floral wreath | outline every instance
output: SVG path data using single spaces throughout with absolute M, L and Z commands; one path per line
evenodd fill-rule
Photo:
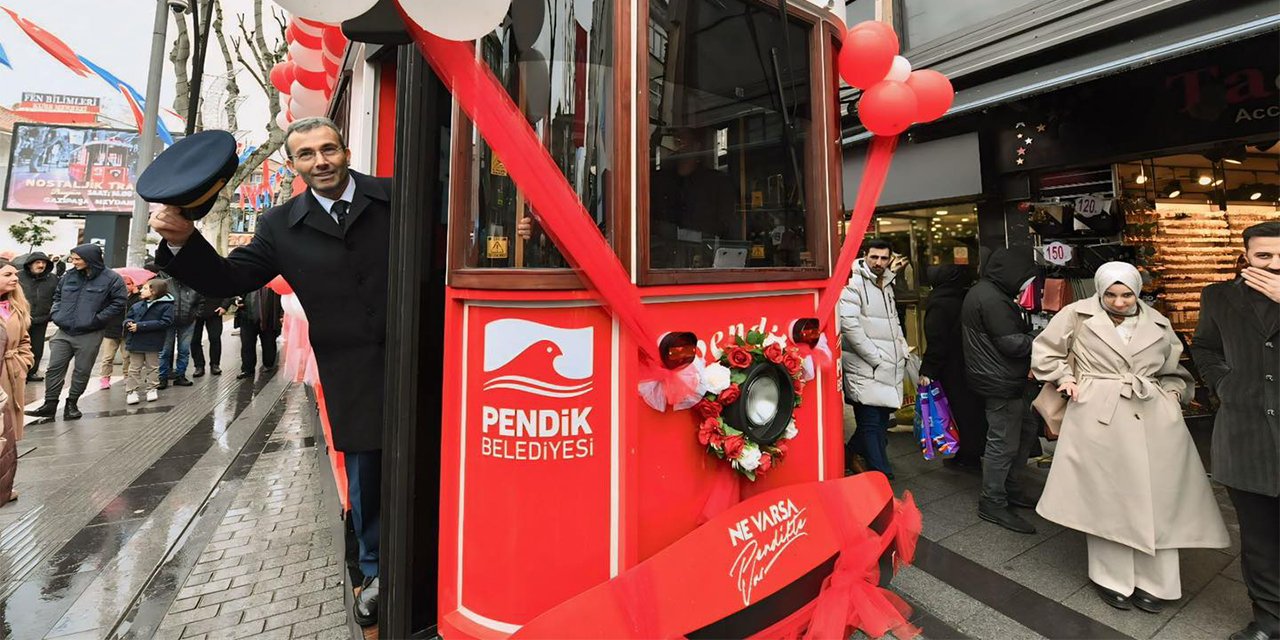
M 765 475 L 781 462 L 788 452 L 788 442 L 799 434 L 793 417 L 781 438 L 768 445 L 749 440 L 743 432 L 726 423 L 722 416 L 727 406 L 737 402 L 741 395 L 740 385 L 747 380 L 747 369 L 760 362 L 771 362 L 782 366 L 789 375 L 795 392 L 793 408 L 801 406 L 804 383 L 804 359 L 796 346 L 786 346 L 786 338 L 753 330 L 742 336 L 735 336 L 735 344 L 724 350 L 717 361 L 704 367 L 702 371 L 702 382 L 708 391 L 692 408 L 699 421 L 698 441 L 707 448 L 707 452 L 729 462 L 732 468 L 753 481 Z

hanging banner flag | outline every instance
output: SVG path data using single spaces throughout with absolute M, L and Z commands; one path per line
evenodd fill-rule
M 143 130 L 144 123 L 145 99 L 139 92 L 130 85 L 81 55 L 79 60 L 101 78 L 121 93 L 133 114 L 139 131 Z M 173 137 L 163 122 L 157 118 L 156 135 L 167 145 L 172 145 L 174 141 Z
M 2 45 L 0 45 L 0 63 L 7 67 L 11 69 L 13 68 Z
M 15 22 L 35 43 L 76 74 L 88 77 L 91 72 L 81 61 L 69 45 L 37 25 L 7 8 L 1 7 Z

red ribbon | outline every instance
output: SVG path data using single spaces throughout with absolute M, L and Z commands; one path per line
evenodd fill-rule
M 823 331 L 834 316 L 834 310 L 847 281 L 873 215 L 875 207 L 884 186 L 898 140 L 897 136 L 887 137 L 875 136 L 871 142 L 848 229 L 838 260 L 826 287 L 820 297 L 816 316 Z
M 397 5 L 403 21 L 423 55 L 492 149 L 503 162 L 511 178 L 523 192 L 541 226 L 583 281 L 622 324 L 634 339 L 644 356 L 658 363 L 657 341 L 652 329 L 658 326 L 650 316 L 628 274 L 567 180 L 524 117 L 488 67 L 477 58 L 473 44 L 446 40 L 425 31 Z
M 900 639 L 914 638 L 921 631 L 906 620 L 912 610 L 900 597 L 888 590 L 878 586 L 880 581 L 879 559 L 883 551 L 882 542 L 890 544 L 893 540 L 881 540 L 867 528 L 852 530 L 836 563 L 833 573 L 825 580 L 804 640 L 823 640 L 849 637 L 851 629 L 860 629 L 872 637 L 880 637 L 891 631 Z

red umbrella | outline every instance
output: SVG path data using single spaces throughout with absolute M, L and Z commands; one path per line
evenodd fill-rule
M 138 267 L 121 267 L 114 270 L 122 276 L 126 276 L 133 280 L 136 286 L 140 286 L 145 282 L 157 275 L 146 269 Z
M 35 43 L 74 72 L 82 76 L 89 76 L 92 72 L 83 63 L 69 45 L 29 20 L 9 9 L 0 6 Z

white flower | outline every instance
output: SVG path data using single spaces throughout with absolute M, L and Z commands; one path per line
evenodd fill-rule
M 708 391 L 714 394 L 718 394 L 728 388 L 731 383 L 730 378 L 731 372 L 728 368 L 717 362 L 706 366 L 702 371 L 702 380 Z
M 785 336 L 772 333 L 769 333 L 764 340 L 761 347 L 767 347 L 773 344 L 777 344 L 784 349 L 787 345 L 787 340 Z
M 761 457 L 761 451 L 755 443 L 748 442 L 743 447 L 736 461 L 736 465 L 743 470 L 750 472 L 755 470 L 759 466 Z
M 798 434 L 798 427 L 797 429 L 794 419 L 788 425 L 784 433 L 784 438 L 788 440 L 794 439 Z

